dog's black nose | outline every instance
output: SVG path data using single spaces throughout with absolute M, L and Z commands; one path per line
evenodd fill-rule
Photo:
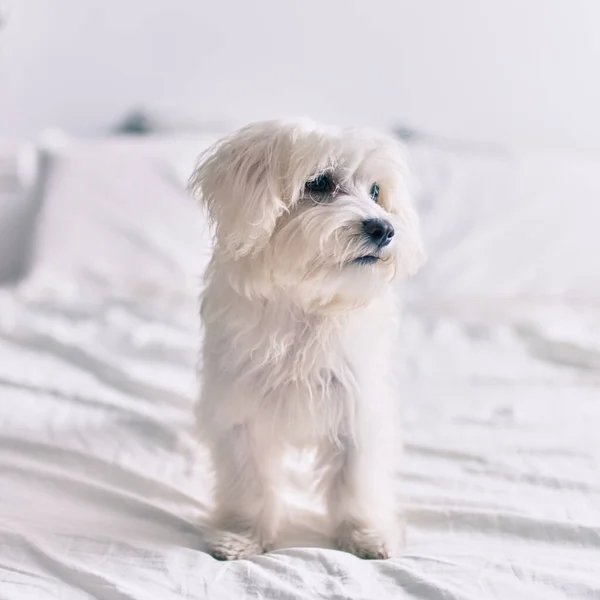
M 394 229 L 391 223 L 382 219 L 369 219 L 362 222 L 365 234 L 369 237 L 372 242 L 380 248 L 387 246 L 391 241 L 394 235 Z

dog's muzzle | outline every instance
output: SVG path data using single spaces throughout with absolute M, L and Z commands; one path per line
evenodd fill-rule
M 374 218 L 363 221 L 363 231 L 364 235 L 368 240 L 370 244 L 375 247 L 372 254 L 363 255 L 353 260 L 354 263 L 365 265 L 376 264 L 380 259 L 380 251 L 391 243 L 395 233 L 392 225 L 388 220 Z

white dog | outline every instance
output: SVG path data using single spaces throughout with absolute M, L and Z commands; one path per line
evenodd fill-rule
M 287 446 L 315 446 L 320 480 L 337 547 L 364 558 L 385 558 L 393 551 L 397 533 L 392 470 L 398 458 L 399 429 L 394 414 L 398 400 L 392 385 L 395 349 L 394 333 L 397 309 L 391 280 L 413 273 L 423 261 L 417 219 L 407 194 L 405 166 L 400 148 L 391 138 L 367 132 L 274 121 L 252 124 L 223 139 L 201 156 L 189 187 L 202 201 L 215 228 L 214 254 L 207 270 L 201 312 L 205 329 L 202 371 L 202 391 L 197 413 L 200 430 L 212 453 L 216 474 L 215 507 L 210 538 L 215 558 L 236 559 L 267 551 L 276 537 L 281 510 L 278 492 L 282 479 L 282 454 Z

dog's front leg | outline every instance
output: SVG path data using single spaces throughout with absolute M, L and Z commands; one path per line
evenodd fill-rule
M 390 455 L 393 451 L 379 436 L 376 430 L 364 430 L 357 436 L 345 436 L 337 443 L 327 441 L 320 454 L 321 464 L 325 473 L 323 484 L 328 511 L 332 522 L 336 544 L 339 548 L 362 558 L 375 559 L 389 558 L 397 547 L 400 530 L 397 518 L 397 509 L 393 481 L 393 467 L 396 456 Z
M 222 560 L 232 560 L 263 553 L 268 550 L 275 537 L 280 512 L 279 501 L 276 490 L 281 471 L 281 453 L 279 448 L 274 448 L 272 440 L 258 439 L 249 423 L 245 423 L 231 428 L 216 439 L 212 446 L 212 451 L 216 476 L 215 499 L 215 508 L 209 540 L 213 556 Z

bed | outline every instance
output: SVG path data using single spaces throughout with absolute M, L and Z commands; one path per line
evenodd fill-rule
M 599 158 L 552 153 L 469 148 L 419 138 L 407 146 L 417 179 L 416 195 L 429 255 L 429 265 L 412 282 L 399 288 L 405 307 L 402 347 L 398 348 L 399 402 L 403 403 L 405 450 L 396 481 L 406 510 L 407 538 L 403 553 L 388 561 L 365 561 L 334 550 L 320 532 L 318 514 L 300 492 L 290 492 L 294 511 L 274 553 L 224 564 L 207 555 L 201 528 L 211 503 L 208 458 L 193 436 L 192 408 L 197 384 L 194 371 L 200 330 L 196 299 L 210 244 L 205 222 L 182 188 L 195 156 L 211 139 L 206 139 L 156 138 L 65 141 L 43 149 L 45 167 L 33 239 L 33 262 L 26 278 L 0 291 L 0 599 L 7 600 L 58 598 L 62 600 L 241 599 L 344 599 L 511 600 L 600 598 L 600 244 L 597 232 L 600 215 Z

